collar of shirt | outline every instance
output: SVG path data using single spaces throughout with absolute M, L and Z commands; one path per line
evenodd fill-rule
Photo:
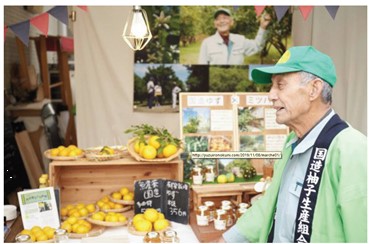
M 220 32 L 216 32 L 214 36 L 214 37 L 220 45 L 221 44 L 225 44 L 224 40 L 220 34 L 218 33 Z M 236 36 L 238 35 L 230 33 L 229 33 L 229 37 L 228 39 L 229 43 L 233 43 L 232 44 L 236 42 Z
M 322 120 L 317 123 L 317 125 L 312 128 L 303 139 L 299 141 L 299 138 L 296 136 L 289 141 L 285 146 L 286 148 L 293 145 L 294 147 L 292 155 L 299 154 L 303 153 L 304 152 L 314 145 L 314 144 L 320 133 L 326 124 L 332 117 L 335 113 L 333 109 L 331 109 L 331 110 Z

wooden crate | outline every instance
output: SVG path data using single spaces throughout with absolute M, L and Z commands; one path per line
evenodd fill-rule
M 197 210 L 198 206 L 202 205 L 203 202 L 207 200 L 207 198 L 223 197 L 230 200 L 231 199 L 237 203 L 237 204 L 241 202 L 245 194 L 250 194 L 255 195 L 258 193 L 254 189 L 255 182 L 249 182 L 245 183 L 237 183 L 215 184 L 192 185 L 193 203 L 194 210 Z
M 183 161 L 178 159 L 167 162 L 139 162 L 130 157 L 115 160 L 99 162 L 89 161 L 83 159 L 76 161 L 54 161 L 49 165 L 50 183 L 52 187 L 60 188 L 61 194 L 61 204 L 65 204 L 81 202 L 94 202 L 98 200 L 102 197 L 125 186 L 134 191 L 134 182 L 137 180 L 162 178 L 183 181 Z

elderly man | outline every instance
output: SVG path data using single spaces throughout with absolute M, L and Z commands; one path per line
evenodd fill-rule
M 263 197 L 257 201 L 253 205 L 237 222 L 230 230 L 224 233 L 220 241 L 237 242 L 367 242 L 367 141 L 365 136 L 341 119 L 331 107 L 332 99 L 332 89 L 336 82 L 336 73 L 333 62 L 330 57 L 310 46 L 289 48 L 275 66 L 253 69 L 252 74 L 253 80 L 258 83 L 272 83 L 269 96 L 276 111 L 276 122 L 290 126 L 291 131 L 285 143 L 282 154 L 282 158 L 275 163 L 273 181 Z
M 223 8 L 216 10 L 214 17 L 214 25 L 217 31 L 214 35 L 203 40 L 199 55 L 199 64 L 209 64 L 213 65 L 217 64 L 222 65 L 236 65 L 243 64 L 245 56 L 253 55 L 261 51 L 264 46 L 266 40 L 265 35 L 266 29 L 271 19 L 268 14 L 263 15 L 260 20 L 260 27 L 254 40 L 247 39 L 242 35 L 230 33 L 230 30 L 234 23 L 230 10 Z

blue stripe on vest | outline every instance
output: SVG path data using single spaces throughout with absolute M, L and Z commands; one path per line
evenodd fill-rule
M 296 226 L 294 238 L 294 242 L 303 243 L 309 243 L 311 239 L 312 225 L 319 187 L 329 146 L 334 138 L 339 132 L 348 127 L 348 126 L 345 122 L 341 120 L 339 116 L 336 113 L 328 122 L 323 129 L 314 144 L 304 181 L 299 201 L 296 220 Z

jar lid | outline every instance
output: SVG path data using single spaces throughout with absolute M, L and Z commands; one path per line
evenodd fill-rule
M 202 205 L 198 207 L 200 211 L 205 211 L 209 208 L 206 206 Z
M 177 232 L 173 230 L 167 230 L 167 232 L 166 230 L 164 234 L 165 236 L 166 237 L 171 238 L 172 237 L 176 237 L 177 236 Z
M 217 215 L 221 215 L 226 214 L 226 211 L 222 209 L 217 209 L 219 210 L 216 210 Z
M 155 238 L 159 237 L 159 233 L 155 231 L 150 231 L 152 232 L 149 232 L 145 235 L 150 238 Z
M 15 241 L 18 242 L 26 242 L 30 240 L 31 238 L 29 235 L 25 234 L 19 234 L 21 235 L 17 235 L 15 238 Z
M 205 204 L 203 205 L 209 206 L 207 207 L 213 206 L 216 204 L 212 201 L 207 201 L 203 203 Z
M 54 234 L 58 236 L 62 235 L 66 235 L 67 231 L 64 229 L 56 229 L 54 233 L 56 233 Z

